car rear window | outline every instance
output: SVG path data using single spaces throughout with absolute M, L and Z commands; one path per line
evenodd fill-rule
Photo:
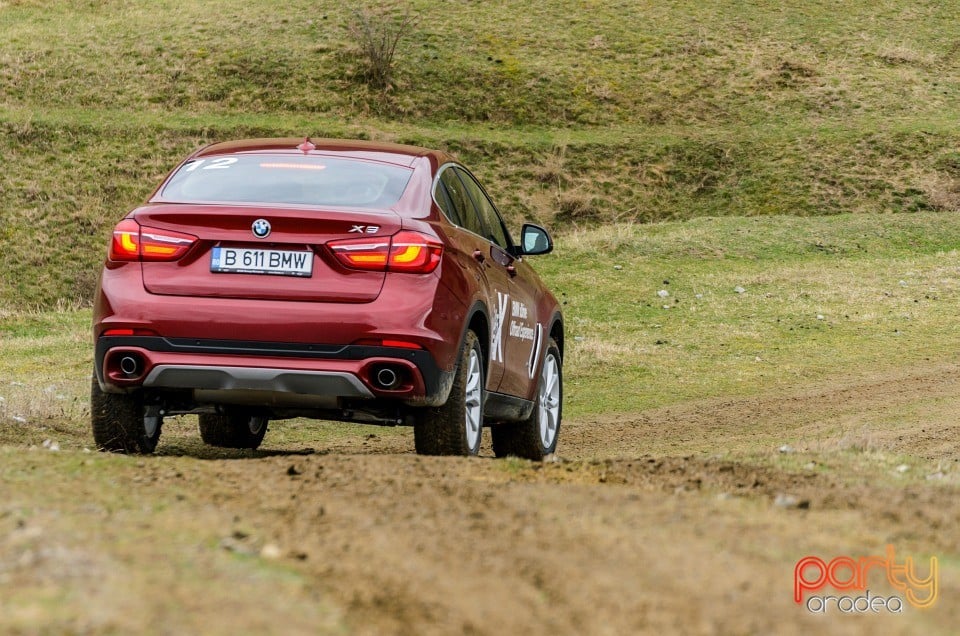
M 164 201 L 190 203 L 264 203 L 373 208 L 385 208 L 394 205 L 400 198 L 412 173 L 411 169 L 387 164 L 340 158 L 258 154 L 254 155 L 226 155 L 198 158 L 185 163 L 164 186 L 160 196 Z

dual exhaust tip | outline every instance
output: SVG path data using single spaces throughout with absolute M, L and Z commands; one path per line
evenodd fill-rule
M 405 377 L 405 371 L 388 366 L 378 366 L 371 371 L 371 380 L 375 387 L 382 390 L 394 390 L 401 386 Z M 135 353 L 126 353 L 120 357 L 118 366 L 125 379 L 135 379 L 142 375 L 144 367 L 144 362 L 141 356 Z

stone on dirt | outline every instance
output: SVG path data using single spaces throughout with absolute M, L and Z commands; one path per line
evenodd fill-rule
M 774 505 L 781 508 L 790 509 L 807 509 L 811 506 L 809 500 L 801 499 L 795 495 L 785 494 L 782 493 L 775 496 Z
M 280 547 L 273 543 L 265 543 L 260 551 L 260 556 L 265 559 L 272 560 L 278 559 L 283 555 Z

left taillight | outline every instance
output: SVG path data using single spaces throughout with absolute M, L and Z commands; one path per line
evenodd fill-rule
M 182 257 L 193 245 L 198 240 L 195 236 L 170 230 L 141 226 L 133 219 L 124 219 L 114 229 L 108 255 L 110 260 L 117 261 L 173 261 Z
M 363 270 L 414 273 L 429 273 L 434 271 L 440 263 L 443 247 L 438 240 L 418 232 L 402 231 L 390 237 L 378 238 L 346 239 L 328 242 L 328 246 L 339 261 L 346 267 Z

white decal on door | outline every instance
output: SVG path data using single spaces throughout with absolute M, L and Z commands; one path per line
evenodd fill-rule
M 534 341 L 531 349 L 531 353 L 528 362 L 528 368 L 529 378 L 533 379 L 539 359 L 542 341 L 543 329 L 542 324 L 538 323 L 536 325 Z
M 525 304 L 516 300 L 511 303 L 511 317 L 514 318 L 527 319 L 528 315 L 527 309 Z
M 525 324 L 511 320 L 510 324 L 509 335 L 522 341 L 525 340 L 534 340 L 534 329 L 525 325 Z
M 509 301 L 509 295 L 497 291 L 498 308 L 494 318 L 494 327 L 492 335 L 491 350 L 491 361 L 498 362 L 503 362 L 502 338 L 505 319 Z
M 509 330 L 509 336 L 521 340 L 534 340 L 534 329 L 523 322 L 514 319 L 526 320 L 528 317 L 528 311 L 526 305 L 522 302 L 514 300 L 511 304 L 511 318 Z

